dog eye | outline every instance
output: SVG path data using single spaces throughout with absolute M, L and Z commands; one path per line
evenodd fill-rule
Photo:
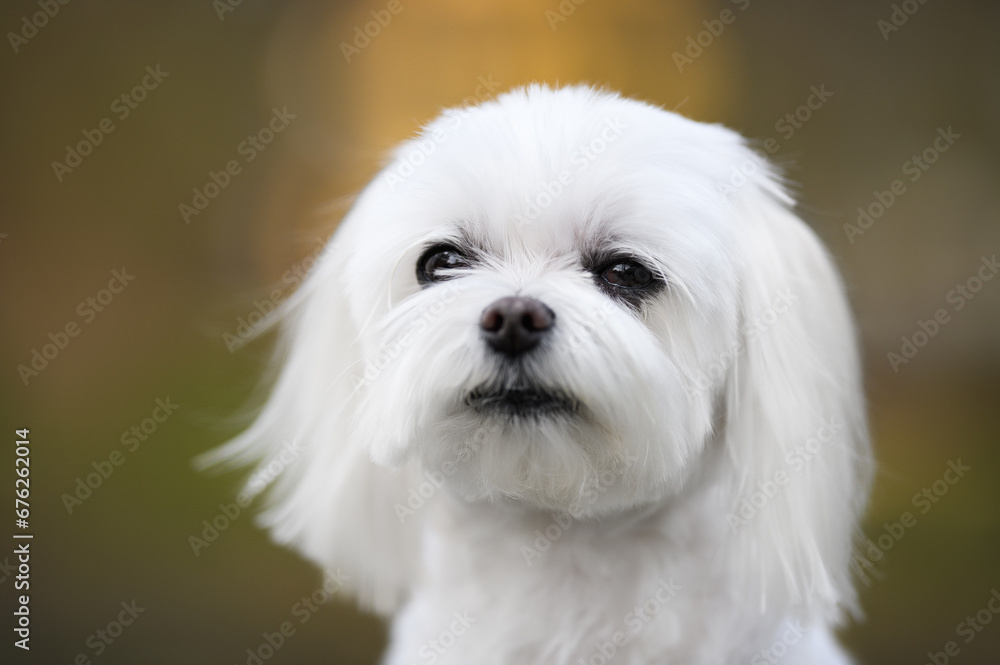
M 599 276 L 606 282 L 617 287 L 633 289 L 643 288 L 651 284 L 654 278 L 652 272 L 644 266 L 634 261 L 628 260 L 616 260 L 604 268 Z
M 454 275 L 441 273 L 444 271 L 469 267 L 469 261 L 463 253 L 452 245 L 436 245 L 431 247 L 422 254 L 416 265 L 416 272 L 418 283 L 425 284 L 452 279 Z

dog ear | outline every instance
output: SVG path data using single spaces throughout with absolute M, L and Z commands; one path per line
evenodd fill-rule
M 351 435 L 356 400 L 355 378 L 361 366 L 358 342 L 361 325 L 355 320 L 345 296 L 346 286 L 342 268 L 350 255 L 349 243 L 342 242 L 346 228 L 340 228 L 300 288 L 262 327 L 278 324 L 283 329 L 274 362 L 276 377 L 265 404 L 250 427 L 237 437 L 197 461 L 202 466 L 222 465 L 231 468 L 257 464 L 245 491 L 252 496 L 269 484 L 265 510 L 258 519 L 278 542 L 293 547 L 325 569 L 340 569 L 345 591 L 353 593 L 364 607 L 386 615 L 393 612 L 404 599 L 414 573 L 416 525 L 419 515 L 406 508 L 412 484 L 408 469 L 389 469 L 373 465 L 368 452 Z M 350 214 L 341 226 L 350 224 Z
M 731 367 L 726 397 L 727 418 L 724 440 L 732 474 L 729 525 L 737 534 L 731 570 L 746 570 L 748 590 L 763 607 L 772 602 L 798 604 L 808 614 L 818 613 L 832 620 L 840 620 L 843 608 L 857 611 L 850 564 L 860 515 L 867 501 L 872 466 L 856 334 L 845 293 L 833 262 L 813 232 L 791 210 L 792 202 L 773 177 L 765 173 L 735 195 L 745 266 L 742 288 L 742 351 Z

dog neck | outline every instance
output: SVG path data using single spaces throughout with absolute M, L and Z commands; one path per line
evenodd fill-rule
M 733 592 L 740 586 L 724 556 L 728 533 L 708 469 L 695 476 L 680 495 L 613 515 L 578 520 L 567 512 L 545 512 L 511 503 L 468 502 L 446 495 L 431 508 L 420 551 L 423 573 L 409 603 L 397 619 L 394 653 L 421 648 L 420 636 L 437 634 L 458 616 L 468 625 L 469 637 L 451 650 L 456 662 L 479 662 L 480 649 L 492 649 L 490 662 L 521 662 L 519 654 L 550 654 L 552 658 L 538 662 L 588 663 L 590 653 L 654 653 L 669 656 L 669 662 L 721 663 L 750 658 L 756 651 L 746 646 L 769 641 L 785 616 L 761 612 L 759 607 Z M 479 640 L 491 642 L 466 653 L 462 644 Z

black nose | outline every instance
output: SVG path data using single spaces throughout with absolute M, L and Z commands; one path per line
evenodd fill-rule
M 483 313 L 480 324 L 483 335 L 488 344 L 498 351 L 511 356 L 517 356 L 530 350 L 539 344 L 541 340 L 554 324 L 555 314 L 541 302 L 532 298 L 518 297 L 504 297 L 489 306 Z

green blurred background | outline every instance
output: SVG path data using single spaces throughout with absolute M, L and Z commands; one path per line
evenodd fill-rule
M 985 283 L 959 310 L 951 290 L 975 276 L 982 259 L 999 253 L 1000 5 L 983 2 L 872 2 L 564 0 L 482 0 L 402 0 L 399 11 L 349 61 L 341 47 L 390 3 L 233 0 L 96 2 L 41 0 L 55 14 L 34 31 L 23 22 L 42 10 L 37 0 L 16 0 L 0 8 L 3 156 L 0 204 L 0 335 L 4 484 L 13 487 L 13 429 L 29 426 L 32 440 L 32 652 L 12 648 L 12 547 L 0 547 L 4 662 L 72 663 L 79 653 L 96 663 L 242 663 L 320 583 L 317 571 L 267 540 L 245 512 L 195 557 L 189 543 L 235 494 L 238 477 L 195 474 L 189 460 L 240 428 L 231 418 L 250 395 L 264 365 L 270 339 L 231 352 L 225 341 L 264 299 L 282 299 L 356 191 L 372 176 L 385 151 L 445 107 L 469 97 L 533 81 L 597 83 L 780 146 L 775 155 L 799 186 L 802 214 L 828 243 L 846 275 L 865 347 L 871 419 L 881 468 L 865 530 L 874 541 L 907 510 L 918 519 L 875 566 L 878 574 L 862 591 L 867 618 L 844 632 L 861 663 L 919 665 L 953 639 L 962 650 L 951 662 L 973 665 L 1000 663 L 1000 616 L 967 644 L 955 634 L 959 622 L 983 609 L 1000 582 L 1000 408 L 1000 280 Z M 318 610 L 267 663 L 375 663 L 385 642 L 382 624 L 340 602 Z M 233 159 L 241 171 L 187 224 L 179 208 Z M 52 165 L 106 117 L 115 128 L 76 167 L 57 176 Z M 908 363 L 893 368 L 888 358 L 942 307 L 950 317 Z M 923 514 L 911 501 L 958 460 L 972 469 Z M 18 369 L 72 321 L 80 330 L 38 374 L 23 378 Z M 845 229 L 899 178 L 906 189 L 863 234 L 850 238 Z M 63 498 L 116 451 L 122 464 L 69 513 Z M 903 168 L 949 127 L 959 136 L 915 182 Z M 133 599 L 145 611 L 97 656 L 94 638 Z M 263 150 L 239 148 L 284 107 L 296 117 Z M 178 408 L 138 445 L 122 434 L 155 414 L 157 398 Z M 134 279 L 98 312 L 87 305 L 123 267 Z M 834 93 L 797 126 L 782 119 L 809 100 L 811 85 Z M 163 73 L 124 118 L 121 97 L 143 82 L 148 67 Z M 691 61 L 679 68 L 674 54 L 690 48 Z

